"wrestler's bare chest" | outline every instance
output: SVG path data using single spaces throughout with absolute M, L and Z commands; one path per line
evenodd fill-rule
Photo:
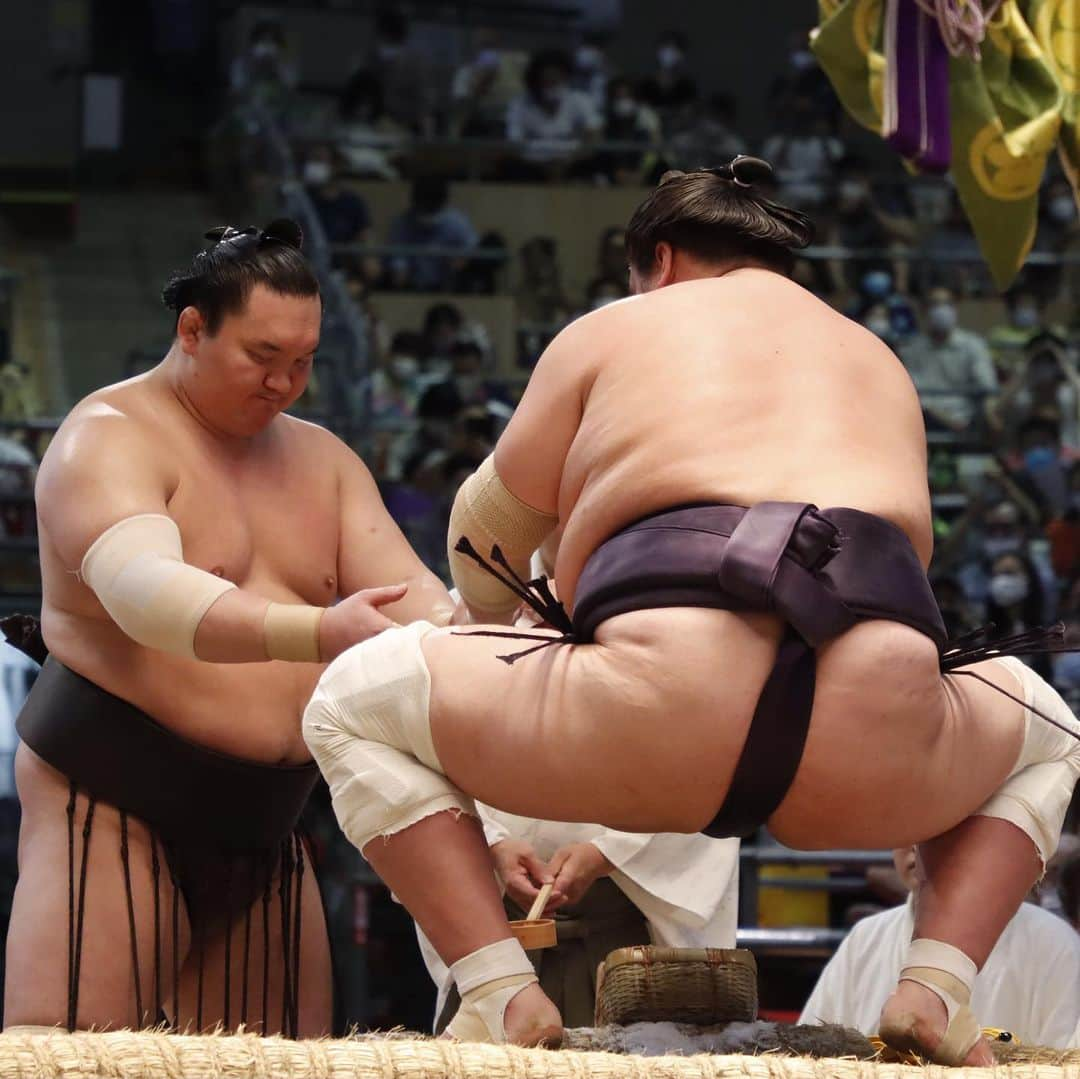
M 255 588 L 274 599 L 294 599 L 317 605 L 327 605 L 338 596 L 337 563 L 340 518 L 336 478 L 305 447 L 294 447 L 294 453 L 281 452 L 279 446 L 276 452 L 252 452 L 239 460 L 223 459 L 205 451 L 190 451 L 181 458 L 178 484 L 168 500 L 168 511 L 180 527 L 186 561 L 243 587 Z

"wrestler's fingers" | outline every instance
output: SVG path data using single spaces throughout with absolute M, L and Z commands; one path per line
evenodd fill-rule
M 532 854 L 524 854 L 521 860 L 522 866 L 535 884 L 541 885 L 553 882 L 555 878 L 546 863 L 538 857 Z
M 362 599 L 373 607 L 378 607 L 399 601 L 408 592 L 408 585 L 404 583 L 391 585 L 362 590 L 354 594 Z

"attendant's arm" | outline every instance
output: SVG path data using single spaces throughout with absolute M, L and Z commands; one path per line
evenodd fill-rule
M 340 534 L 338 559 L 339 591 L 344 597 L 361 590 L 402 583 L 409 589 L 403 598 L 385 607 L 383 612 L 400 625 L 424 619 L 440 626 L 448 624 L 456 606 L 440 579 L 424 565 L 386 509 L 375 481 L 362 461 L 342 444 L 328 435 L 327 440 L 338 463 L 340 491 Z
M 99 413 L 73 419 L 54 441 L 39 473 L 35 497 L 41 522 L 66 569 L 94 593 L 112 619 L 131 638 L 144 646 L 212 662 L 259 662 L 272 658 L 316 660 L 322 608 L 275 604 L 185 561 L 179 529 L 169 514 L 168 503 L 180 480 L 174 469 L 139 426 L 121 413 L 99 406 Z M 376 632 L 388 623 L 373 607 L 400 594 L 392 591 L 352 603 L 350 632 L 356 642 Z M 297 654 L 284 654 L 298 641 Z

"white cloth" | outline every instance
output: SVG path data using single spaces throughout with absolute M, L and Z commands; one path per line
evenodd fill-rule
M 735 839 L 714 839 L 698 834 L 635 834 L 611 830 L 599 825 L 545 822 L 498 811 L 477 803 L 489 846 L 509 837 L 528 841 L 541 859 L 546 861 L 560 848 L 572 843 L 592 842 L 615 868 L 610 877 L 646 918 L 653 943 L 661 946 L 732 948 L 735 944 L 738 903 L 739 840 Z M 417 931 L 422 955 L 439 992 L 435 1015 L 441 1014 L 451 983 L 448 970 L 418 927 Z
M 971 1006 L 980 1024 L 1010 1030 L 1025 1044 L 1064 1049 L 1080 1044 L 1080 936 L 1067 922 L 1032 904 L 1024 903 L 1005 929 L 975 982 Z M 832 1022 L 852 1027 L 868 1035 L 877 1032 L 881 1009 L 897 984 L 905 952 L 914 928 L 912 901 L 906 904 L 859 921 L 826 966 L 801 1015 L 800 1023 Z

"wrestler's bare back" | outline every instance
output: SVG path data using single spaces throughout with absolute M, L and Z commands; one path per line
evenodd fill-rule
M 39 500 L 88 439 L 115 439 L 129 451 L 143 454 L 159 479 L 167 510 L 183 536 L 185 561 L 272 600 L 326 606 L 338 596 L 339 500 L 338 445 L 325 430 L 287 416 L 278 416 L 257 437 L 230 445 L 207 431 L 180 403 L 162 377 L 152 373 L 96 392 L 76 407 L 62 425 L 43 460 L 38 482 Z M 241 664 L 205 663 L 140 646 L 120 630 L 60 554 L 44 520 L 39 521 L 43 603 L 43 633 L 50 651 L 62 662 L 109 691 L 139 707 L 179 734 L 225 752 L 265 762 L 293 762 L 308 759 L 298 719 L 322 668 L 316 664 L 274 662 Z
M 573 323 L 556 345 L 566 353 L 549 366 L 556 390 L 533 402 L 527 394 L 497 453 L 500 474 L 515 494 L 547 510 L 554 494 L 544 454 L 566 455 L 557 487 L 557 510 L 564 525 L 555 571 L 560 594 L 571 602 L 580 570 L 593 550 L 620 527 L 649 512 L 700 499 L 748 506 L 767 499 L 854 507 L 887 518 L 905 531 L 926 565 L 932 545 L 923 422 L 915 389 L 896 356 L 870 333 L 786 278 L 764 270 L 743 269 L 720 276 L 676 284 L 608 306 Z M 567 448 L 553 429 L 571 409 L 559 396 L 581 402 Z M 547 439 L 537 434 L 527 453 L 517 453 L 518 439 L 542 426 L 552 432 Z M 538 416 L 521 415 L 535 406 Z

